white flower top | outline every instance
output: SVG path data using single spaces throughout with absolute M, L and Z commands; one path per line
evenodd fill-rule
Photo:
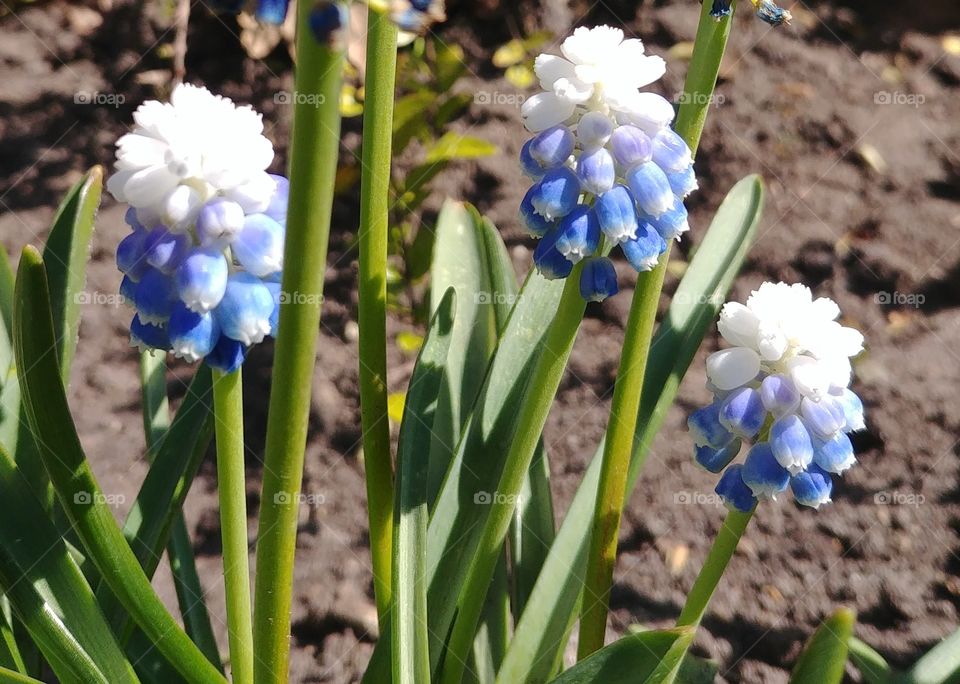
M 128 203 L 136 209 L 141 220 L 146 223 L 161 222 L 175 229 L 182 229 L 194 219 L 202 204 L 213 196 L 222 195 L 240 203 L 247 211 L 262 211 L 268 204 L 276 185 L 265 171 L 275 156 L 271 142 L 264 136 L 261 116 L 249 106 L 237 106 L 230 99 L 212 94 L 206 88 L 183 84 L 174 89 L 169 103 L 150 101 L 143 103 L 134 114 L 135 128 L 118 140 L 116 170 L 106 185 L 117 201 Z
M 803 396 L 818 400 L 832 389 L 836 390 L 847 387 L 851 378 L 850 358 L 863 350 L 863 335 L 855 329 L 843 326 L 835 320 L 841 313 L 836 303 L 828 298 L 813 299 L 810 289 L 804 285 L 767 282 L 751 294 L 745 305 L 735 302 L 726 303 L 721 312 L 718 327 L 720 333 L 733 347 L 712 354 L 707 361 L 707 373 L 711 383 L 719 390 L 730 390 L 753 381 L 762 370 L 764 374 L 782 374 L 790 377 Z
M 653 135 L 673 120 L 673 108 L 667 100 L 653 93 L 641 93 L 639 89 L 656 81 L 665 73 L 665 61 L 657 56 L 645 55 L 642 40 L 625 38 L 621 29 L 608 26 L 599 26 L 594 28 L 580 27 L 560 45 L 563 57 L 542 54 L 535 60 L 535 70 L 544 91 L 533 96 L 524 103 L 521 112 L 525 126 L 533 133 L 567 121 L 574 115 L 578 107 L 614 115 L 619 123 L 633 124 Z

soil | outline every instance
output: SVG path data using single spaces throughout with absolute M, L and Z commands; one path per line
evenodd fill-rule
M 835 488 L 833 505 L 812 513 L 786 501 L 764 505 L 738 549 L 698 637 L 696 651 L 719 661 L 722 682 L 783 682 L 805 639 L 834 608 L 847 604 L 858 612 L 857 633 L 899 667 L 908 665 L 960 623 L 960 355 L 956 343 L 960 318 L 960 54 L 956 48 L 960 9 L 952 0 L 915 3 L 908 13 L 864 1 L 795 4 L 793 26 L 775 31 L 744 13 L 738 17 L 697 161 L 701 190 L 690 201 L 692 231 L 675 252 L 678 262 L 689 257 L 726 191 L 745 173 L 760 172 L 767 183 L 767 203 L 755 246 L 732 294 L 740 300 L 766 278 L 803 282 L 840 303 L 846 322 L 865 333 L 869 350 L 856 362 L 857 387 L 868 408 L 868 430 L 855 438 L 860 463 Z M 137 3 L 103 0 L 103 5 L 22 4 L 0 17 L 0 241 L 14 255 L 25 243 L 41 244 L 59 197 L 86 167 L 112 160 L 112 144 L 129 124 L 133 108 L 166 86 L 167 19 Z M 355 273 L 356 195 L 346 192 L 336 202 L 304 484 L 315 505 L 304 508 L 297 561 L 291 682 L 356 681 L 376 640 L 359 439 Z M 718 344 L 712 331 L 683 384 L 625 514 L 613 600 L 610 638 L 636 623 L 665 627 L 675 618 L 724 514 L 706 498 L 715 480 L 693 467 L 684 416 L 707 399 L 702 361 Z M 85 309 L 70 396 L 84 444 L 105 491 L 118 498 L 117 516 L 125 514 L 145 473 L 135 353 L 126 345 L 127 312 L 95 297 Z M 659 87 L 668 97 L 680 92 L 687 62 L 675 57 L 694 36 L 697 4 L 675 1 L 564 6 L 487 2 L 454 4 L 437 35 L 464 47 L 469 73 L 455 89 L 518 94 L 490 62 L 491 51 L 515 34 L 546 26 L 562 33 L 575 24 L 620 23 L 644 38 L 650 51 L 668 56 L 669 71 Z M 559 517 L 563 513 L 605 427 L 632 282 L 622 268 L 624 292 L 600 306 L 592 304 L 545 432 Z M 531 244 L 520 235 L 515 216 L 525 186 L 514 160 L 524 137 L 515 105 L 476 103 L 452 126 L 498 143 L 504 155 L 455 165 L 437 181 L 422 222 L 429 227 L 444 195 L 472 201 L 501 228 L 520 272 L 529 265 Z M 215 18 L 197 5 L 191 23 L 187 78 L 260 109 L 277 148 L 276 171 L 284 168 L 290 111 L 275 102 L 275 92 L 291 88 L 290 59 L 281 47 L 262 60 L 249 59 L 239 46 L 235 20 Z M 221 644 L 224 630 L 215 470 L 208 460 L 187 500 L 186 514 Z M 246 369 L 249 507 L 256 516 L 271 349 L 265 344 L 254 353 Z M 107 197 L 97 223 L 87 288 L 90 293 L 112 295 L 120 281 L 111 260 L 123 230 L 123 209 Z M 404 388 L 413 359 L 390 345 L 391 390 Z M 359 120 L 344 123 L 343 159 L 357 152 Z M 180 395 L 191 369 L 173 363 L 169 382 L 172 395 Z M 165 565 L 154 582 L 169 605 L 176 606 Z M 393 314 L 389 333 L 416 329 L 415 321 Z

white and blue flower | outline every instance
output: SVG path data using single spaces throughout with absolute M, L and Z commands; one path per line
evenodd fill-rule
M 193 86 L 178 86 L 170 104 L 147 102 L 135 112 L 136 128 L 118 141 L 117 170 L 107 185 L 117 199 L 131 204 L 125 219 L 133 231 L 117 245 L 117 267 L 123 274 L 121 292 L 137 309 L 131 325 L 131 344 L 141 349 L 169 351 L 189 362 L 201 360 L 226 372 L 237 370 L 251 346 L 276 331 L 280 302 L 280 287 L 289 182 L 264 170 L 273 158 L 273 147 L 262 134 L 261 117 L 248 107 L 237 107 L 230 101 Z
M 605 257 L 619 244 L 629 264 L 638 271 L 654 269 L 669 240 L 676 239 L 689 228 L 683 199 L 697 188 L 690 148 L 670 127 L 674 114 L 673 106 L 660 95 L 639 90 L 662 77 L 666 65 L 660 57 L 647 55 L 640 39 L 625 39 L 621 29 L 604 26 L 576 29 L 561 45 L 562 56 L 540 54 L 534 67 L 543 91 L 526 100 L 521 112 L 525 125 L 535 135 L 523 145 L 520 154 L 521 170 L 535 182 L 520 205 L 520 218 L 528 233 L 548 242 L 536 248 L 533 259 L 541 274 L 549 278 L 567 278 L 573 264 L 590 256 Z M 603 271 L 605 284 L 611 282 L 607 263 L 581 270 L 581 291 L 597 302 L 617 289 L 597 286 L 599 269 Z M 558 255 L 571 261 L 568 267 L 559 261 Z
M 714 402 L 692 413 L 687 423 L 695 444 L 695 462 L 712 472 L 725 471 L 716 491 L 732 509 L 749 511 L 755 499 L 772 498 L 790 488 L 797 503 L 815 508 L 831 500 L 831 474 L 840 474 L 857 462 L 849 433 L 865 428 L 863 402 L 849 387 L 852 376 L 850 359 L 863 350 L 863 337 L 858 331 L 838 324 L 839 308 L 828 298 L 814 299 L 808 287 L 797 285 L 765 283 L 742 304 L 731 301 L 723 306 L 718 325 L 721 336 L 732 346 L 716 352 L 706 359 L 708 386 L 714 393 Z M 741 440 L 755 440 L 742 465 L 732 464 L 740 449 Z M 745 496 L 743 486 L 752 494 Z

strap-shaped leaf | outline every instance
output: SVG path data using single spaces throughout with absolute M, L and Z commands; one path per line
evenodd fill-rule
M 212 379 L 210 369 L 203 364 L 198 369 L 189 386 L 169 429 L 165 434 L 152 464 L 123 526 L 123 534 L 147 577 L 152 578 L 169 537 L 172 523 L 182 506 L 211 439 L 213 430 L 212 403 Z M 107 584 L 102 583 L 96 592 L 105 612 L 124 638 L 128 635 L 129 615 L 110 594 Z
M 22 673 L 27 673 L 27 669 L 19 648 L 14 631 L 14 616 L 8 598 L 0 595 L 0 666 L 15 670 Z
M 475 210 L 468 205 L 447 200 L 438 216 L 431 271 L 430 312 L 435 312 L 449 289 L 454 289 L 457 297 L 457 314 L 451 333 L 451 345 L 433 427 L 430 452 L 428 495 L 432 506 L 451 461 L 470 410 L 482 386 L 485 373 L 497 343 L 494 292 L 489 273 L 489 260 L 482 231 Z
M 553 684 L 659 684 L 683 655 L 694 635 L 692 628 L 676 628 L 665 630 L 640 632 L 628 635 L 601 649 L 552 680 Z
M 428 529 L 427 564 L 429 625 L 431 633 L 431 655 L 442 651 L 442 642 L 452 623 L 459 589 L 480 536 L 485 505 L 478 505 L 474 497 L 494 491 L 503 467 L 502 461 L 515 428 L 519 395 L 541 348 L 541 341 L 556 311 L 563 288 L 563 281 L 549 281 L 532 272 L 520 292 L 484 381 L 483 386 L 433 509 Z M 377 684 L 388 681 L 390 666 L 390 641 L 383 638 L 377 644 L 363 681 Z
M 13 309 L 15 278 L 6 249 L 0 243 L 0 313 L 8 333 L 11 331 L 13 319 Z
M 848 644 L 853 632 L 856 617 L 852 610 L 842 607 L 826 620 L 811 637 L 795 664 L 790 680 L 791 684 L 839 684 L 843 680 L 845 667 L 848 655 Z
M 855 637 L 851 637 L 848 644 L 850 660 L 860 672 L 863 680 L 869 684 L 891 684 L 895 681 L 902 681 L 899 674 L 895 672 L 883 656 L 866 643 Z
M 0 667 L 0 684 L 43 684 L 38 680 L 33 678 L 19 672 L 6 668 Z
M 225 681 L 172 618 L 158 598 L 116 523 L 83 452 L 69 409 L 55 352 L 57 348 L 45 270 L 40 254 L 33 247 L 26 247 L 22 253 L 18 270 L 15 298 L 15 346 L 18 375 L 32 430 L 37 437 L 41 457 L 60 502 L 89 555 L 111 590 L 136 622 L 188 681 L 201 683 Z
M 427 629 L 427 597 L 424 577 L 426 560 L 426 536 L 428 521 L 427 476 L 431 432 L 453 334 L 457 297 L 455 289 L 449 288 L 438 305 L 409 383 L 398 442 L 396 488 L 393 537 L 393 605 L 391 613 L 393 648 L 393 681 L 406 684 L 429 683 L 430 675 Z
M 946 638 L 920 658 L 906 674 L 904 679 L 911 684 L 955 684 L 960 681 L 960 629 Z
M 182 619 L 187 633 L 211 662 L 219 668 L 221 664 L 219 653 L 196 566 L 193 548 L 182 512 L 177 509 L 173 516 L 166 549 Z M 166 356 L 157 352 L 142 352 L 140 359 L 142 413 L 149 462 L 153 463 L 154 457 L 170 427 L 170 415 L 166 381 Z M 145 658 L 136 659 L 139 668 L 151 654 L 147 653 Z
M 0 518 L 0 581 L 14 611 L 61 681 L 121 683 L 137 681 L 96 602 L 93 594 L 65 544 L 5 450 L 0 446 L 0 497 L 4 502 L 4 513 Z
M 59 208 L 45 246 L 43 256 L 47 274 L 58 359 L 64 384 L 68 384 L 72 362 L 76 348 L 90 242 L 92 236 L 96 212 L 99 206 L 102 191 L 103 167 L 95 166 L 71 188 Z
M 679 384 L 743 262 L 756 229 L 762 206 L 763 189 L 759 177 L 750 176 L 737 183 L 722 204 L 678 288 L 652 345 L 645 380 L 628 480 L 628 492 L 634 487 L 650 445 L 675 397 Z M 498 679 L 502 683 L 547 681 L 558 663 L 578 611 L 600 467 L 601 444 L 584 477 L 553 544 L 537 583 L 516 629 Z

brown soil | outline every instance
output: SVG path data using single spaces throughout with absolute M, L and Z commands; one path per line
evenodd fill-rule
M 908 13 L 874 9 L 871 2 L 796 4 L 794 26 L 776 31 L 744 15 L 738 18 L 698 160 L 701 190 L 691 201 L 693 230 L 676 255 L 680 260 L 695 247 L 724 193 L 745 173 L 760 172 L 767 181 L 767 204 L 756 244 L 733 293 L 740 299 L 764 279 L 802 281 L 839 302 L 847 322 L 865 332 L 869 349 L 857 363 L 857 389 L 868 403 L 868 429 L 856 439 L 860 462 L 836 488 L 833 505 L 814 513 L 786 501 L 764 505 L 733 560 L 698 639 L 697 651 L 719 661 L 724 682 L 783 682 L 804 640 L 834 607 L 848 604 L 859 612 L 858 633 L 897 665 L 907 665 L 960 622 L 960 450 L 960 355 L 955 344 L 960 323 L 960 138 L 960 56 L 944 51 L 942 36 L 960 30 L 960 8 L 950 0 L 915 4 Z M 156 94 L 147 77 L 169 64 L 159 55 L 164 23 L 122 1 L 107 10 L 57 3 L 25 6 L 0 18 L 0 237 L 10 252 L 42 241 L 58 198 L 84 168 L 111 160 L 113 141 L 123 132 L 137 103 Z M 356 377 L 355 198 L 347 194 L 336 203 L 304 489 L 324 503 L 304 510 L 297 567 L 292 682 L 354 681 L 368 659 L 376 633 L 367 545 Z M 613 633 L 633 624 L 668 625 L 676 615 L 723 515 L 714 505 L 678 505 L 679 493 L 709 493 L 714 479 L 692 467 L 684 415 L 705 400 L 703 359 L 717 344 L 712 332 L 688 376 L 625 515 L 613 602 Z M 132 499 L 145 472 L 135 356 L 126 343 L 127 313 L 119 307 L 90 305 L 85 310 L 70 396 L 81 436 L 105 491 Z M 693 37 L 697 5 L 684 2 L 611 3 L 540 14 L 532 0 L 511 11 L 489 2 L 456 5 L 438 35 L 465 46 L 470 73 L 456 88 L 516 93 L 489 62 L 491 51 L 517 29 L 620 21 L 631 27 L 657 54 Z M 603 432 L 630 291 L 590 310 L 546 432 L 558 512 L 564 511 Z M 514 160 L 523 138 L 516 107 L 474 104 L 456 126 L 499 143 L 503 156 L 456 166 L 442 176 L 423 220 L 429 226 L 444 194 L 472 201 L 501 227 L 520 270 L 528 265 L 530 244 L 518 232 L 514 213 L 524 187 Z M 192 23 L 187 77 L 262 110 L 278 149 L 277 170 L 285 159 L 289 111 L 274 103 L 274 93 L 291 85 L 289 58 L 279 49 L 262 62 L 246 58 L 235 40 L 236 23 L 197 10 Z M 207 462 L 187 502 L 186 513 L 220 636 L 224 634 L 215 472 Z M 249 503 L 256 516 L 271 349 L 254 352 L 246 372 Z M 121 208 L 108 198 L 98 220 L 87 290 L 110 295 L 119 284 L 111 253 L 123 229 Z M 391 347 L 391 388 L 403 388 L 413 359 Z M 686 63 L 673 57 L 661 89 L 669 96 L 680 91 Z M 75 102 L 78 91 L 124 95 L 119 106 Z M 359 121 L 345 123 L 344 154 L 357 151 Z M 181 393 L 190 369 L 174 365 L 170 392 Z M 155 583 L 171 606 L 175 605 L 164 568 Z M 415 327 L 411 321 L 393 318 L 390 333 Z

